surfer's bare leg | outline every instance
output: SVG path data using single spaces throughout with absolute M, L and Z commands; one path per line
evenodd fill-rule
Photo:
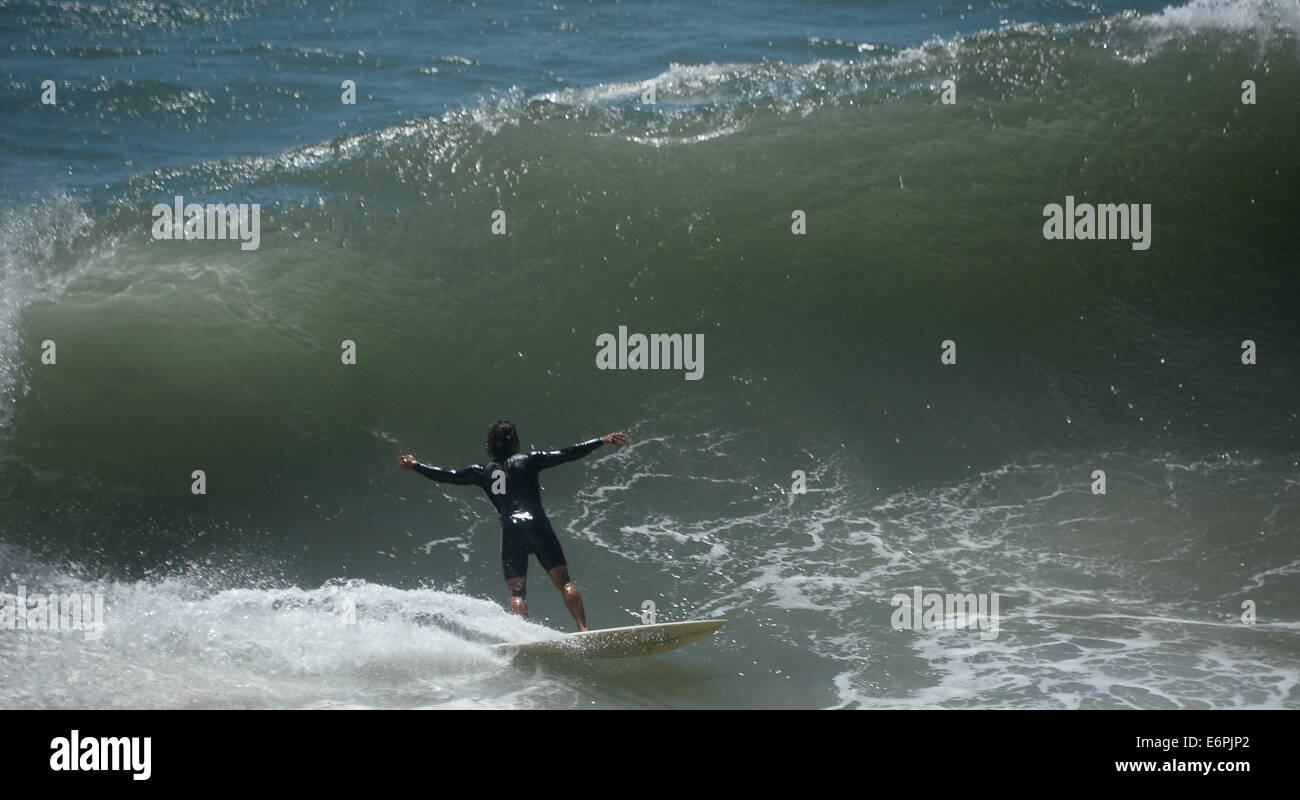
M 526 592 L 526 578 L 512 578 L 507 580 L 507 584 L 510 594 L 511 611 L 523 618 L 527 619 L 529 615 L 525 600 Z
M 560 564 L 547 572 L 556 587 L 563 595 L 566 606 L 576 622 L 580 631 L 588 631 L 582 597 L 576 585 L 571 579 L 567 570 L 567 565 Z

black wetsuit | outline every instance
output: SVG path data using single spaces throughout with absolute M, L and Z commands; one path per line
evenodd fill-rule
M 506 580 L 526 577 L 528 553 L 534 553 L 546 572 L 566 563 L 560 544 L 541 505 L 538 471 L 582 457 L 603 444 L 602 439 L 597 438 L 554 451 L 536 451 L 526 454 L 515 454 L 503 462 L 494 461 L 457 470 L 448 470 L 417 462 L 412 469 L 431 479 L 447 483 L 479 486 L 485 491 L 500 515 L 502 531 L 502 564 Z

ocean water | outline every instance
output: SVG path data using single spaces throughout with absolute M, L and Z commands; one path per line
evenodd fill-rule
M 83 2 L 0 2 L 0 601 L 48 592 L 102 595 L 103 633 L 0 630 L 0 707 L 963 708 L 1300 708 L 1300 275 L 1297 258 L 1300 3 L 1292 2 L 710 2 L 537 3 Z M 659 621 L 727 617 L 719 636 L 668 655 L 630 661 L 522 662 L 487 645 L 555 636 L 574 625 L 534 561 L 528 623 L 507 613 L 495 516 L 478 489 L 439 485 L 394 468 L 401 452 L 451 468 L 481 461 L 486 425 L 512 418 L 526 447 L 550 448 L 625 429 L 633 442 L 544 473 L 544 497 L 595 628 L 635 624 L 649 600 Z M 260 243 L 154 241 L 151 208 L 174 199 L 261 204 Z M 1065 201 L 1152 204 L 1151 244 L 1043 239 L 1043 207 Z M 597 339 L 619 330 L 704 334 L 703 372 L 598 370 Z M 893 597 L 923 592 L 999 595 L 999 631 L 895 629 Z M 791 211 L 807 213 L 807 235 L 791 235 Z M 956 342 L 957 364 L 940 364 L 942 341 Z M 356 365 L 340 363 L 342 341 L 356 342 Z M 339 102 L 344 80 L 356 81 L 356 105 Z M 191 493 L 192 470 L 206 472 L 207 494 Z M 508 235 L 491 235 L 494 211 L 506 213 Z M 1257 364 L 1240 360 L 1245 339 L 1257 343 Z M 1242 81 L 1256 82 L 1257 103 L 1242 103 Z

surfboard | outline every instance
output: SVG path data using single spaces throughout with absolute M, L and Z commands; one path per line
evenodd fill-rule
M 617 658 L 646 656 L 673 650 L 707 637 L 727 623 L 726 619 L 713 619 L 653 624 L 596 630 L 567 634 L 564 638 L 523 643 L 504 643 L 493 645 L 494 649 L 527 655 L 569 655 L 590 658 Z

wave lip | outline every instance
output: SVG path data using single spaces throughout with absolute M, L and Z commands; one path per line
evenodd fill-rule
M 1192 0 L 1184 6 L 1170 6 L 1158 13 L 1138 16 L 1135 22 L 1141 28 L 1165 34 L 1196 32 L 1212 30 L 1251 34 L 1265 42 L 1277 35 L 1300 36 L 1300 4 L 1286 0 Z

